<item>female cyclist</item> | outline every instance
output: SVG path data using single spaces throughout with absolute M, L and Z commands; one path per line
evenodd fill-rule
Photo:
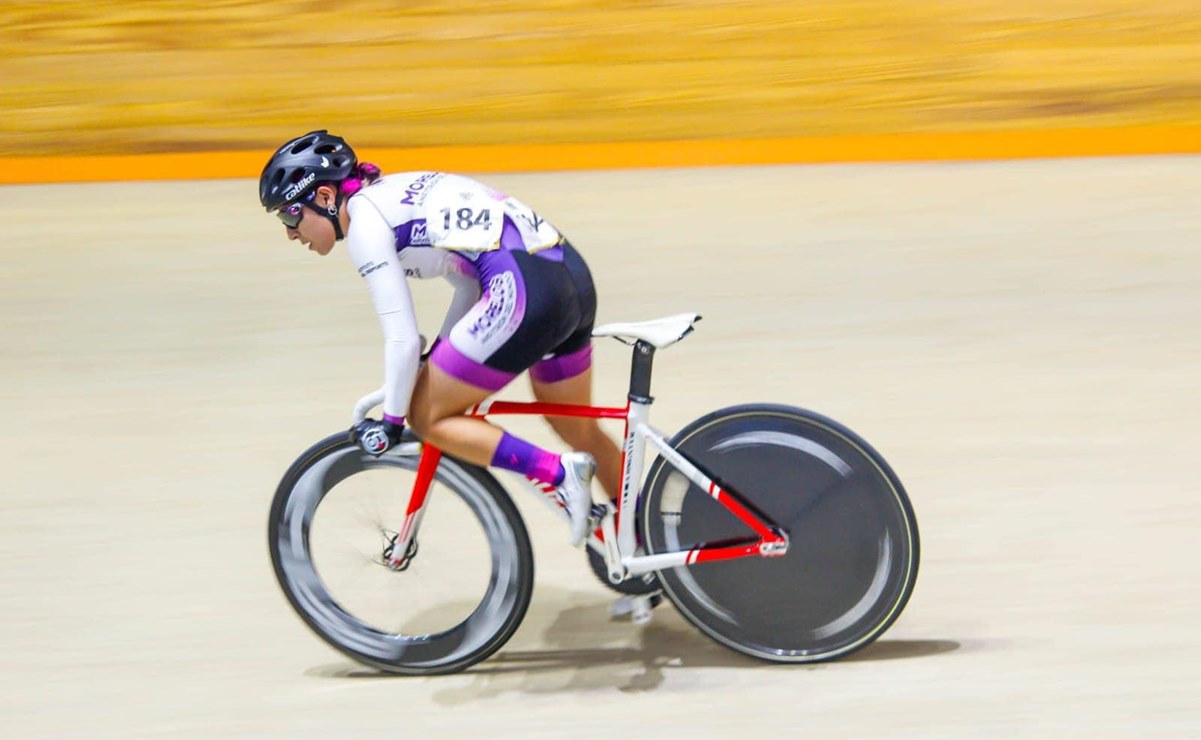
M 620 451 L 594 419 L 550 417 L 551 428 L 575 451 L 560 456 L 533 445 L 484 420 L 463 415 L 528 369 L 534 396 L 542 403 L 591 404 L 591 336 L 597 301 L 590 273 L 582 258 L 560 232 L 523 203 L 471 179 L 441 172 L 409 172 L 383 176 L 375 165 L 360 162 L 344 139 L 319 129 L 288 141 L 271 156 L 259 179 L 260 203 L 283 222 L 288 237 L 325 256 L 344 238 L 350 258 L 369 288 L 385 338 L 383 420 L 365 420 L 349 432 L 368 453 L 380 455 L 399 441 L 405 424 L 446 452 L 474 464 L 504 468 L 557 488 L 558 498 L 570 514 L 572 543 L 578 547 L 586 537 L 592 500 L 589 486 L 595 470 L 610 499 L 619 491 Z M 449 309 L 426 363 L 421 362 L 420 338 L 406 278 L 428 278 L 443 276 L 455 287 Z

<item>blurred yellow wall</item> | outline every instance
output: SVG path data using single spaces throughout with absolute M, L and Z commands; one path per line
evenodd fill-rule
M 329 127 L 361 145 L 392 147 L 717 138 L 744 139 L 824 135 L 1087 128 L 1201 124 L 1201 0 L 816 0 L 785 2 L 527 0 L 258 2 L 91 2 L 57 1 L 0 4 L 0 156 L 266 149 L 310 127 Z

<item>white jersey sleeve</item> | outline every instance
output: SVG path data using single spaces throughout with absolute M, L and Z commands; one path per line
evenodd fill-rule
M 352 224 L 346 237 L 349 256 L 368 286 L 384 335 L 384 413 L 393 416 L 406 416 L 418 369 L 420 357 L 420 337 L 411 296 L 405 275 L 396 252 L 395 236 L 391 227 L 373 204 L 368 199 L 353 197 L 346 203 Z

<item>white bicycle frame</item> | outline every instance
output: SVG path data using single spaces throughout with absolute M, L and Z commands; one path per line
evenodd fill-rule
M 623 462 L 620 493 L 616 512 L 607 502 L 600 526 L 588 539 L 588 545 L 605 556 L 610 581 L 617 583 L 627 578 L 667 568 L 690 565 L 694 563 L 748 556 L 777 557 L 787 553 L 788 541 L 786 534 L 774 530 L 746 508 L 739 500 L 672 447 L 665 436 L 649 424 L 650 403 L 630 401 L 625 411 L 626 430 L 623 446 Z M 716 547 L 701 545 L 686 550 L 648 555 L 637 555 L 636 517 L 637 501 L 642 486 L 648 442 L 665 461 L 689 481 L 732 512 L 755 532 L 756 537 L 748 537 L 746 542 L 732 543 Z M 485 402 L 469 411 L 470 415 L 481 417 L 493 413 L 535 413 L 534 407 L 543 415 L 552 415 L 557 410 L 591 409 L 592 407 L 549 407 L 544 404 L 518 404 L 527 408 L 521 411 L 504 402 Z M 545 494 L 542 499 L 565 518 L 567 514 L 555 496 L 553 487 L 535 483 L 535 488 Z M 632 516 L 615 516 L 620 512 L 632 512 Z M 505 403 L 500 409 L 495 408 L 497 403 Z
M 738 495 L 720 485 L 672 447 L 664 435 L 649 425 L 650 399 L 637 400 L 632 397 L 625 408 L 609 408 L 575 405 L 486 401 L 468 410 L 467 415 L 477 417 L 507 414 L 625 419 L 620 497 L 617 510 L 605 502 L 599 526 L 588 539 L 588 545 L 604 555 L 610 582 L 618 583 L 627 578 L 667 568 L 691 565 L 695 563 L 746 557 L 780 557 L 788 551 L 788 534 L 773 527 L 746 506 Z M 648 442 L 667 463 L 747 525 L 755 535 L 739 541 L 696 545 L 690 549 L 638 556 L 635 518 L 646 460 L 646 449 Z M 417 477 L 406 515 L 393 546 L 392 565 L 400 565 L 417 530 L 426 504 L 428 490 L 442 452 L 433 446 L 422 444 Z M 557 499 L 554 486 L 533 482 L 545 501 L 565 518 L 567 514 Z M 355 408 L 356 424 L 382 399 L 382 392 L 377 392 L 362 398 Z M 405 445 L 398 454 L 413 454 L 417 451 L 413 445 Z

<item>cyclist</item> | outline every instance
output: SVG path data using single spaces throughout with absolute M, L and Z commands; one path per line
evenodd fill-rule
M 449 454 L 475 464 L 511 470 L 554 488 L 570 516 L 571 542 L 578 547 L 586 537 L 592 501 L 589 485 L 595 472 L 611 500 L 618 493 L 621 452 L 594 419 L 548 417 L 553 430 L 575 451 L 561 455 L 539 448 L 482 419 L 463 415 L 528 369 L 534 396 L 543 403 L 591 404 L 591 335 L 596 309 L 596 293 L 586 263 L 561 233 L 522 202 L 469 178 L 441 172 L 407 172 L 384 176 L 376 165 L 359 162 L 352 148 L 341 138 L 320 129 L 289 140 L 273 154 L 260 174 L 260 203 L 284 223 L 287 236 L 324 257 L 343 239 L 352 262 L 367 284 L 383 330 L 385 383 L 382 420 L 364 420 L 349 433 L 370 454 L 380 455 L 399 442 L 405 424 Z M 448 312 L 424 364 L 407 277 L 430 278 L 444 276 L 455 288 Z

